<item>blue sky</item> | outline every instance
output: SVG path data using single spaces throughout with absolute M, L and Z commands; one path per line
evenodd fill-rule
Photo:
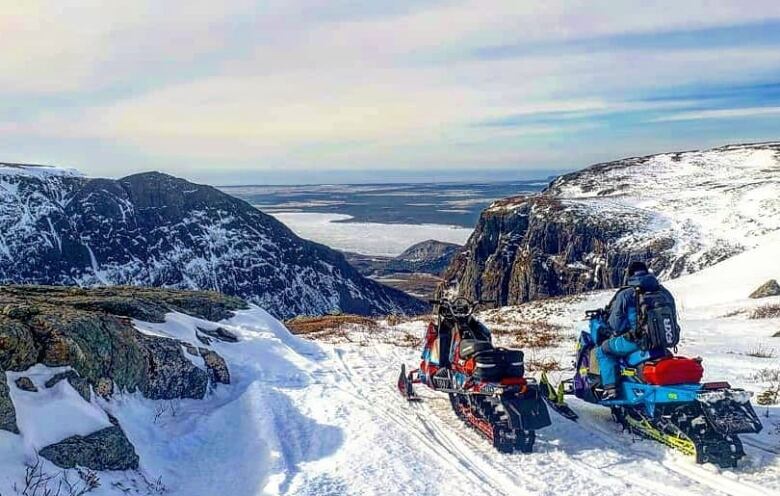
M 153 169 L 215 184 L 495 178 L 538 176 L 621 157 L 739 142 L 780 140 L 780 3 L 773 1 L 455 1 L 313 0 L 124 2 L 112 5 L 94 0 L 64 6 L 62 2 L 5 2 L 0 9 L 0 34 L 14 46 L 0 52 L 0 161 L 51 163 L 77 167 L 89 175 L 113 177 Z

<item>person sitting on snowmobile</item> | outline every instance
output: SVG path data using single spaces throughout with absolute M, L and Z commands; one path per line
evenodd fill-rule
M 606 309 L 608 316 L 607 322 L 611 332 L 611 337 L 603 342 L 596 350 L 596 354 L 600 369 L 602 389 L 602 400 L 608 400 L 615 399 L 617 395 L 616 384 L 617 362 L 620 357 L 626 357 L 641 349 L 637 326 L 638 315 L 637 304 L 637 292 L 661 294 L 671 308 L 672 313 L 676 314 L 674 307 L 674 299 L 670 292 L 660 284 L 656 277 L 649 270 L 645 263 L 640 261 L 634 261 L 629 265 L 626 275 L 626 287 L 621 288 L 616 294 Z

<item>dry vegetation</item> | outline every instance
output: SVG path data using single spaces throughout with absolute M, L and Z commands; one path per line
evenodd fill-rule
M 778 404 L 780 397 L 780 369 L 776 368 L 765 368 L 756 373 L 753 378 L 755 381 L 768 384 L 768 387 L 757 396 L 757 404 L 768 406 Z
M 511 326 L 505 326 L 495 327 L 493 331 L 495 337 L 510 347 L 525 349 L 531 349 L 548 348 L 557 346 L 569 338 L 565 333 L 565 328 L 542 321 L 516 321 L 511 323 Z
M 537 372 L 542 373 L 559 372 L 568 370 L 568 367 L 563 366 L 560 361 L 552 357 L 546 356 L 548 357 L 526 357 L 525 362 L 525 368 L 527 372 Z
M 370 318 L 353 315 L 325 315 L 327 316 L 309 317 L 307 316 L 294 318 L 285 322 L 286 327 L 294 334 L 299 335 L 305 335 L 313 339 L 317 339 L 323 334 L 328 335 L 348 330 L 356 326 L 364 327 L 368 329 L 373 330 L 377 328 L 377 322 Z
M 749 319 L 765 319 L 780 318 L 780 304 L 772 304 L 768 305 L 764 305 L 754 309 L 749 315 Z
M 381 343 L 405 347 L 420 347 L 426 324 L 422 317 L 413 318 L 398 316 L 390 316 L 384 319 L 375 319 L 353 315 L 330 315 L 315 317 L 297 317 L 284 323 L 293 334 L 304 336 L 309 339 L 332 343 L 353 343 L 363 346 Z M 407 326 L 407 330 L 396 326 L 417 321 L 418 326 Z
M 758 344 L 757 346 L 746 353 L 747 356 L 758 358 L 773 358 L 775 355 L 775 349 L 766 347 L 762 344 Z

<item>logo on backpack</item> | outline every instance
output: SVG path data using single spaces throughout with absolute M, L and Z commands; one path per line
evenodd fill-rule
M 674 341 L 675 337 L 674 333 L 674 329 L 672 321 L 670 318 L 664 318 L 664 325 L 666 341 L 670 342 Z

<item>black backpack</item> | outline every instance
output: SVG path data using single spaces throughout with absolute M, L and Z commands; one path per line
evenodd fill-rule
M 635 289 L 637 314 L 637 327 L 636 331 L 639 338 L 638 343 L 643 350 L 653 350 L 674 348 L 679 344 L 681 331 L 677 318 L 675 302 L 671 294 L 662 287 L 655 291 L 644 291 L 638 288 Z

